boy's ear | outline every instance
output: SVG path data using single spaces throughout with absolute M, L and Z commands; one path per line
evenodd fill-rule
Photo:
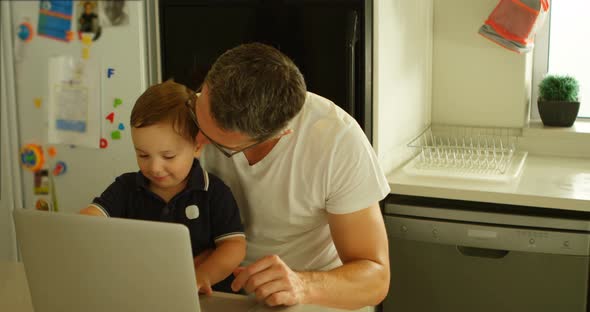
M 199 143 L 195 140 L 194 147 L 194 156 L 195 158 L 199 158 L 201 151 L 203 147 L 203 145 Z

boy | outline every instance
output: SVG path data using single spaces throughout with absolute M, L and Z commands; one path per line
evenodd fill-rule
M 246 246 L 244 233 L 237 205 L 228 187 L 217 177 L 209 174 L 201 168 L 199 162 L 196 158 L 199 148 L 195 140 L 198 130 L 189 113 L 196 93 L 182 85 L 171 81 L 151 86 L 140 96 L 132 110 L 130 123 L 132 138 L 140 171 L 121 175 L 88 207 L 82 210 L 82 214 L 182 223 L 189 227 L 199 293 L 211 294 L 212 286 L 228 277 L 244 258 Z M 216 286 L 215 290 L 229 291 L 229 280 Z M 211 250 L 207 257 L 199 257 L 200 252 Z

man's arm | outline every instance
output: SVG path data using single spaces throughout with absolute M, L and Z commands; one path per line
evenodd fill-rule
M 328 218 L 332 236 L 343 265 L 330 271 L 322 272 L 295 272 L 286 266 L 278 256 L 267 256 L 236 272 L 236 278 L 232 284 L 233 291 L 243 288 L 247 291 L 255 293 L 257 298 L 264 301 L 269 305 L 291 305 L 299 303 L 320 305 L 348 309 L 357 309 L 365 306 L 376 305 L 382 301 L 388 292 L 390 275 L 388 246 L 387 237 L 383 220 L 378 204 L 376 203 L 367 208 L 350 214 L 329 214 Z

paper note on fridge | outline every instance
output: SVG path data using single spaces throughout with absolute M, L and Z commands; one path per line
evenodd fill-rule
M 100 75 L 98 61 L 90 59 L 84 59 L 67 56 L 58 56 L 49 59 L 49 82 L 48 127 L 48 143 L 53 144 L 71 144 L 98 148 L 101 130 L 100 118 L 101 114 L 100 101 Z

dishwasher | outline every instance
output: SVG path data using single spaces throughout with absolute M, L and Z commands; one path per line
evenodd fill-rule
M 384 312 L 455 312 L 470 311 L 487 312 L 510 311 L 553 312 L 557 311 L 578 312 L 587 312 L 590 233 L 590 223 L 588 213 L 527 207 L 397 195 L 390 195 L 382 205 L 389 241 L 391 278 L 389 293 L 381 306 Z

